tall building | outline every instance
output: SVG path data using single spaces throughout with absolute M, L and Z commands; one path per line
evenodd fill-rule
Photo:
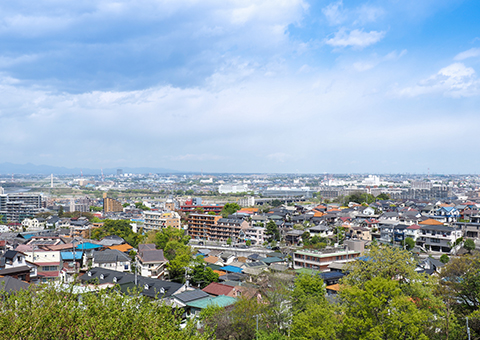
M 222 216 L 217 215 L 199 214 L 191 213 L 188 217 L 188 233 L 192 238 L 197 239 L 210 239 L 210 230 Z
M 123 169 L 117 169 L 117 176 L 122 176 L 123 174 Z
M 103 196 L 103 210 L 105 213 L 110 212 L 122 212 L 123 210 L 123 205 L 118 201 L 112 198 L 108 198 L 106 193 L 104 193 Z
M 3 215 L 5 221 L 19 222 L 23 221 L 23 219 L 35 216 L 39 211 L 42 206 L 42 196 L 39 194 L 6 194 L 0 195 L 0 215 Z

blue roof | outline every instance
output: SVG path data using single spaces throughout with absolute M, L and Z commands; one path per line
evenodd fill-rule
M 95 249 L 99 248 L 103 248 L 103 246 L 101 245 L 95 244 L 88 242 L 84 242 L 86 243 L 82 243 L 77 246 L 76 249 L 85 250 Z
M 62 250 L 61 255 L 62 260 L 73 260 L 73 254 L 75 254 L 75 260 L 79 260 L 83 258 L 82 257 L 83 253 L 79 251 L 80 252 L 72 252 L 70 251 L 64 252 Z
M 28 240 L 29 239 L 30 239 L 35 235 L 33 234 L 26 234 L 22 235 L 23 238 Z
M 242 272 L 242 268 L 237 267 L 229 265 L 227 266 L 225 266 L 220 269 L 223 271 L 236 273 L 240 273 Z
M 337 279 L 341 278 L 346 275 L 340 272 L 323 272 L 318 275 L 324 280 Z

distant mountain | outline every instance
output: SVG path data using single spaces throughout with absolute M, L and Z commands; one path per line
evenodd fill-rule
M 101 169 L 79 168 L 71 168 L 43 165 L 37 165 L 30 163 L 24 164 L 0 163 L 0 174 L 4 175 L 7 174 L 29 174 L 33 175 L 38 174 L 42 174 L 49 175 L 47 174 L 65 175 L 76 174 L 80 175 L 81 171 L 85 175 L 97 175 L 101 174 Z M 104 175 L 109 175 L 116 174 L 118 169 L 122 169 L 124 173 L 134 173 L 138 174 L 151 173 L 178 173 L 179 171 L 170 169 L 160 168 L 153 168 L 141 167 L 137 168 L 125 167 L 120 167 L 116 168 L 109 168 L 103 169 Z

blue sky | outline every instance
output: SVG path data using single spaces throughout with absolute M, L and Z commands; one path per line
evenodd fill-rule
M 71 3 L 50 0 L 5 2 L 0 5 L 0 162 L 44 164 L 71 167 L 99 168 L 144 166 L 207 172 L 324 172 L 427 173 L 476 173 L 479 167 L 480 85 L 480 4 L 476 1 L 443 0 L 325 1 L 282 0 L 204 1 L 186 0 L 86 1 Z

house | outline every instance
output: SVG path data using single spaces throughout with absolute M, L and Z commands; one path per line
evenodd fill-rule
M 414 224 L 407 227 L 404 232 L 405 238 L 409 237 L 415 241 L 416 243 L 421 233 L 420 230 L 420 225 Z
M 163 250 L 159 249 L 158 250 L 154 244 L 143 244 L 138 246 L 138 252 L 136 256 L 138 268 L 139 268 L 142 276 L 150 277 L 154 278 L 163 279 L 166 274 L 166 265 L 168 262 L 164 256 Z
M 202 289 L 202 291 L 214 296 L 218 296 L 222 295 L 226 296 L 235 297 L 236 295 L 235 291 L 235 287 L 215 282 L 213 282 L 209 284 L 209 285 Z
M 131 258 L 126 254 L 115 249 L 106 249 L 102 251 L 96 251 L 93 253 L 92 264 L 93 269 L 97 267 L 111 269 L 116 271 L 127 272 L 131 271 Z
M 3 291 L 9 293 L 13 293 L 18 292 L 18 291 L 27 289 L 30 285 L 26 282 L 16 278 L 9 276 L 0 276 L 0 291 Z
M 451 251 L 453 246 L 457 240 L 462 236 L 462 231 L 460 227 L 454 226 L 454 227 L 445 225 L 442 223 L 433 219 L 429 219 L 419 223 L 420 227 L 420 237 L 416 242 L 421 245 L 428 251 L 433 251 L 447 253 Z
M 234 297 L 219 295 L 221 296 L 211 297 L 200 299 L 187 303 L 187 307 L 189 307 L 188 317 L 194 317 L 198 315 L 204 309 L 211 306 L 215 306 L 225 308 L 234 304 L 238 300 Z
M 193 290 L 191 290 L 182 292 L 171 296 L 171 304 L 177 307 L 185 307 L 187 304 L 197 300 L 206 298 L 211 297 L 209 294 L 201 290 L 197 289 Z
M 129 273 L 115 271 L 110 269 L 102 268 L 92 268 L 78 278 L 85 285 L 94 284 L 101 288 L 112 287 L 118 285 L 123 292 L 127 293 L 136 287 L 140 289 L 140 294 L 153 299 L 162 299 L 169 298 L 173 295 L 185 291 L 185 286 L 181 284 L 164 280 L 146 277 Z

